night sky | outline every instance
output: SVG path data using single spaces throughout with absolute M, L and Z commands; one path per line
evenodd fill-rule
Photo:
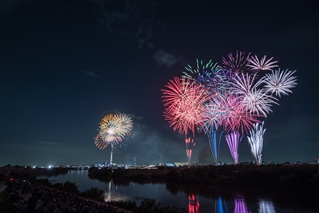
M 264 138 L 263 161 L 268 162 L 278 162 L 295 161 L 312 162 L 319 154 L 319 78 L 319 17 L 317 1 L 176 1 L 168 0 L 160 1 L 146 0 L 142 1 L 94 0 L 81 1 L 43 0 L 0 0 L 0 166 L 7 165 L 91 164 L 110 161 L 110 147 L 100 151 L 94 144 L 94 138 L 98 132 L 99 123 L 103 115 L 114 112 L 122 112 L 131 116 L 134 124 L 132 135 L 122 142 L 124 146 L 114 153 L 113 160 L 118 163 L 133 164 L 135 156 L 137 164 L 155 164 L 159 162 L 187 161 L 185 150 L 184 136 L 170 128 L 163 116 L 162 90 L 170 79 L 181 76 L 187 64 L 195 66 L 197 57 L 207 63 L 209 59 L 219 63 L 230 53 L 235 54 L 237 50 L 259 56 L 274 57 L 281 69 L 297 70 L 298 84 L 290 95 L 282 97 L 265 122 L 266 132 Z M 192 163 L 212 163 L 213 159 L 208 142 L 208 137 L 201 132 L 195 136 L 196 145 L 193 150 Z M 246 134 L 239 146 L 239 162 L 253 161 Z M 220 161 L 233 163 L 225 138 L 221 146 Z

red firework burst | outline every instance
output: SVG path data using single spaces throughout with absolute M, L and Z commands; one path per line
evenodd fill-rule
M 187 133 L 189 129 L 195 134 L 195 126 L 200 124 L 201 120 L 201 114 L 204 108 L 204 103 L 208 100 L 209 96 L 203 86 L 198 85 L 193 82 L 188 78 L 184 78 L 180 79 L 176 77 L 172 80 L 170 80 L 166 86 L 166 89 L 162 89 L 163 96 L 162 96 L 164 104 L 165 109 L 164 116 L 166 120 L 168 120 L 171 128 L 172 126 L 175 132 L 177 130 L 181 133 Z

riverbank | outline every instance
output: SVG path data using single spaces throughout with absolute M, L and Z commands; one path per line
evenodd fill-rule
M 2 202 L 0 206 L 1 212 L 8 212 L 6 213 L 15 212 L 89 212 L 128 213 L 132 213 L 134 212 L 125 209 L 102 202 L 99 202 L 95 200 L 80 196 L 80 195 L 58 190 L 54 188 L 45 186 L 40 184 L 36 184 L 28 181 L 16 179 L 11 177 L 5 183 L 6 187 L 1 196 Z
M 16 169 L 6 168 L 0 175 L 0 181 L 5 182 L 6 188 L 0 198 L 4 200 L 0 204 L 1 213 L 3 211 L 8 213 L 13 212 L 52 212 L 56 209 L 60 212 L 95 212 L 124 213 L 141 212 L 160 213 L 164 212 L 169 213 L 183 213 L 188 212 L 184 209 L 175 207 L 161 207 L 154 199 L 144 198 L 136 200 L 137 198 L 122 201 L 114 201 L 106 202 L 105 193 L 102 189 L 92 188 L 83 192 L 80 192 L 75 182 L 55 183 L 53 184 L 46 179 L 37 179 L 35 174 L 42 175 L 47 171 L 36 170 L 39 172 L 33 172 L 29 174 L 22 168 L 18 170 Z M 52 172 L 51 170 L 49 173 L 57 174 L 59 170 Z
M 112 179 L 115 184 L 127 185 L 129 182 L 144 183 L 170 183 L 197 184 L 214 186 L 237 187 L 241 187 L 267 189 L 277 190 L 286 192 L 303 193 L 313 194 L 318 192 L 319 188 L 319 164 L 271 164 L 262 166 L 250 165 L 227 165 L 217 166 L 213 165 L 184 167 L 157 167 L 157 169 L 127 169 L 119 168 L 115 169 L 109 168 L 99 168 L 93 167 L 89 169 L 88 176 L 92 179 L 98 179 L 99 181 L 108 182 Z M 56 168 L 48 169 L 40 168 L 36 169 L 20 167 L 21 168 L 5 167 L 0 167 L 0 174 L 5 175 L 11 175 L 23 179 L 33 179 L 41 175 L 51 176 L 56 175 L 68 173 L 69 168 Z

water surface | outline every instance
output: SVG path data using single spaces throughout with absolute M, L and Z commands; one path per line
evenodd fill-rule
M 138 201 L 144 198 L 150 198 L 154 199 L 163 206 L 174 206 L 188 209 L 189 212 L 194 213 L 277 213 L 312 213 L 319 212 L 319 207 L 310 202 L 307 196 L 303 196 L 271 191 L 233 188 L 219 188 L 200 185 L 162 184 L 158 183 L 154 184 L 149 183 L 145 184 L 139 184 L 131 182 L 124 184 L 114 184 L 113 181 L 107 182 L 102 182 L 98 180 L 88 178 L 88 170 L 69 170 L 67 174 L 48 177 L 44 176 L 40 176 L 37 178 L 48 178 L 51 183 L 63 183 L 67 181 L 75 182 L 81 192 L 94 187 L 102 189 L 107 193 L 107 201 L 111 200 L 126 199 L 131 198 Z

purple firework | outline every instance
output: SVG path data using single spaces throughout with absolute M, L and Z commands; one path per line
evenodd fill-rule
M 232 156 L 234 161 L 234 164 L 238 164 L 238 156 L 239 158 L 238 149 L 239 143 L 241 140 L 239 132 L 235 131 L 233 131 L 225 136 L 226 140 L 230 150 Z
M 235 202 L 234 213 L 251 213 L 250 209 L 249 211 L 246 204 L 244 198 L 240 197 L 236 197 L 238 198 L 235 198 Z

